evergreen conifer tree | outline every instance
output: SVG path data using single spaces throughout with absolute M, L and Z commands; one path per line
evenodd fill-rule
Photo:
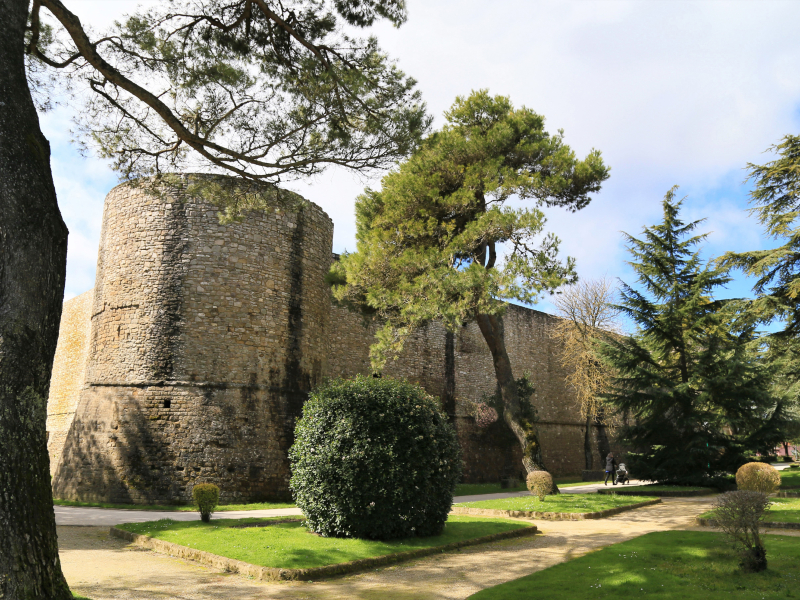
M 800 253 L 800 136 L 786 135 L 781 143 L 770 148 L 778 155 L 777 159 L 764 165 L 747 164 L 750 170 L 749 179 L 755 183 L 751 196 L 751 211 L 763 226 L 768 236 L 783 243 L 775 248 L 740 253 L 728 252 L 720 259 L 723 266 L 742 269 L 746 274 L 757 278 L 754 288 L 757 298 L 748 309 L 752 317 L 767 322 L 779 317 L 785 321 L 785 328 L 777 336 L 794 340 L 791 345 L 796 345 L 800 336 Z
M 744 454 L 760 445 L 775 419 L 780 419 L 782 408 L 769 394 L 769 374 L 758 359 L 753 324 L 737 318 L 737 301 L 713 300 L 712 291 L 730 280 L 725 269 L 704 262 L 695 248 L 707 235 L 690 235 L 702 221 L 685 223 L 678 217 L 683 200 L 676 200 L 674 186 L 663 199 L 663 223 L 644 229 L 643 240 L 626 234 L 633 269 L 638 274 L 639 290 L 622 283 L 620 310 L 638 325 L 635 335 L 606 341 L 603 354 L 618 373 L 607 398 L 625 417 L 626 425 L 621 428 L 621 440 L 633 449 L 629 456 L 630 468 L 641 479 L 699 485 L 736 468 L 745 460 Z
M 503 419 L 520 443 L 525 471 L 545 470 L 536 423 L 525 399 L 521 397 L 505 344 L 503 314 L 510 299 L 532 304 L 542 295 L 576 279 L 573 259 L 558 260 L 559 239 L 544 232 L 546 220 L 540 206 L 559 206 L 574 211 L 585 207 L 610 173 L 599 152 L 593 149 L 583 160 L 563 141 L 563 131 L 551 136 L 544 128 L 544 117 L 527 108 L 515 108 L 507 97 L 490 95 L 484 89 L 458 99 L 446 114 L 446 127 L 426 138 L 412 156 L 383 178 L 381 191 L 368 190 L 356 200 L 357 252 L 344 255 L 330 273 L 337 301 L 377 317 L 384 324 L 371 351 L 373 369 L 380 371 L 388 358 L 398 354 L 409 334 L 427 322 L 439 319 L 451 333 L 467 322 L 476 321 L 492 355 Z M 532 202 L 534 206 L 513 208 L 506 205 L 511 198 Z

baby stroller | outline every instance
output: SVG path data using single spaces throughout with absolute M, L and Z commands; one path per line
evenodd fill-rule
M 616 484 L 626 484 L 630 481 L 627 469 L 625 463 L 620 463 L 616 472 Z

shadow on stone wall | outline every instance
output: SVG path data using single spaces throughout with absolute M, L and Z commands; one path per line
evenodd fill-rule
M 54 497 L 73 500 L 130 503 L 186 503 L 191 501 L 191 489 L 196 483 L 211 482 L 220 486 L 222 502 L 282 500 L 289 499 L 288 483 L 290 475 L 287 453 L 293 438 L 293 425 L 299 400 L 295 393 L 252 385 L 248 386 L 187 388 L 153 387 L 145 389 L 88 389 L 67 439 L 62 460 L 53 482 Z

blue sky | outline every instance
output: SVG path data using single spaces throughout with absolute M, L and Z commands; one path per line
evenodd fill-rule
M 483 87 L 543 114 L 551 131 L 564 128 L 567 142 L 582 156 L 595 146 L 611 167 L 611 177 L 589 207 L 576 214 L 548 210 L 549 228 L 561 237 L 563 253 L 576 257 L 581 277 L 617 277 L 632 282 L 620 231 L 635 234 L 660 219 L 660 201 L 674 183 L 686 198 L 685 219 L 708 218 L 701 230 L 712 232 L 702 251 L 712 257 L 728 250 L 749 250 L 768 246 L 755 220 L 747 216 L 746 163 L 770 160 L 764 151 L 787 133 L 797 133 L 800 122 L 800 38 L 795 31 L 800 19 L 800 3 L 772 1 L 636 1 L 586 0 L 536 1 L 408 0 L 409 21 L 398 30 L 383 24 L 372 29 L 385 51 L 416 79 L 437 125 L 455 97 Z M 42 116 L 42 127 L 52 144 L 52 161 L 60 207 L 70 230 L 66 298 L 92 288 L 104 196 L 117 182 L 117 177 L 99 158 L 81 156 L 69 133 L 72 107 L 64 106 Z M 289 186 L 323 207 L 335 221 L 334 252 L 355 248 L 353 202 L 365 185 L 378 186 L 380 176 L 369 179 L 335 170 Z M 139 4 L 127 1 L 64 0 L 83 22 L 99 31 Z M 720 295 L 743 296 L 750 294 L 750 284 L 741 277 Z M 546 300 L 536 308 L 552 310 Z

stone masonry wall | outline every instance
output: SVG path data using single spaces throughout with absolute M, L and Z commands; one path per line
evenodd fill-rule
M 106 198 L 91 323 L 91 336 L 86 379 L 53 484 L 56 497 L 124 502 L 187 502 L 193 483 L 208 481 L 220 484 L 223 500 L 285 497 L 288 492 L 288 449 L 292 442 L 294 424 L 309 390 L 324 372 L 330 294 L 323 280 L 330 261 L 332 222 L 322 210 L 310 203 L 300 210 L 250 214 L 243 222 L 220 225 L 216 207 L 175 192 L 160 197 L 126 185 L 115 188 Z
M 64 302 L 60 326 L 60 333 L 56 350 L 50 386 L 47 411 L 48 452 L 50 459 L 50 471 L 53 476 L 60 460 L 67 433 L 72 423 L 85 377 L 85 370 L 88 354 L 93 294 L 91 290 Z
M 289 467 L 287 457 L 296 420 L 309 390 L 325 376 L 351 376 L 370 373 L 369 348 L 374 341 L 375 326 L 365 326 L 360 316 L 333 305 L 324 277 L 331 262 L 332 222 L 320 208 L 308 202 L 300 208 L 252 213 L 239 223 L 219 224 L 217 207 L 187 196 L 185 188 L 157 196 L 140 188 L 122 184 L 106 197 L 95 290 L 65 303 L 48 407 L 48 424 L 55 496 L 66 499 L 123 502 L 187 502 L 195 482 L 218 483 L 224 501 L 288 497 Z M 408 378 L 439 398 L 456 426 L 465 462 L 464 482 L 484 482 L 523 475 L 518 444 L 503 422 L 479 429 L 468 411 L 469 401 L 479 401 L 497 388 L 491 356 L 477 325 L 471 324 L 450 335 L 440 323 L 432 323 L 413 334 L 398 360 L 387 363 L 384 376 Z M 566 389 L 558 344 L 550 337 L 556 318 L 538 311 L 511 305 L 504 318 L 507 350 L 516 376 L 530 372 L 536 390 L 531 401 L 537 410 L 545 464 L 556 476 L 579 474 L 584 467 L 584 424 L 575 397 Z M 593 428 L 591 434 L 595 468 L 601 467 L 597 438 L 604 431 Z
M 495 393 L 496 382 L 491 355 L 477 325 L 469 324 L 452 337 L 452 365 L 446 363 L 448 335 L 440 323 L 431 323 L 411 337 L 397 360 L 387 363 L 384 374 L 390 377 L 403 377 L 420 384 L 432 395 L 444 396 L 448 374 L 453 382 L 454 407 L 449 412 L 453 413 L 464 455 L 465 467 L 464 480 L 471 482 L 498 481 L 501 477 L 521 476 L 521 454 L 515 439 L 504 425 L 499 422 L 484 429 L 478 428 L 467 411 L 467 401 L 480 401 L 483 396 Z M 550 335 L 557 319 L 545 313 L 510 304 L 504 318 L 506 343 L 515 376 L 530 373 L 536 389 L 531 400 L 538 413 L 540 434 L 546 466 L 557 476 L 579 474 L 585 468 L 584 447 L 585 424 L 580 417 L 577 401 L 564 384 L 565 373 L 559 362 L 560 348 Z M 374 341 L 375 326 L 366 326 L 359 316 L 339 307 L 332 307 L 330 346 L 327 374 L 334 376 L 350 377 L 358 373 L 370 374 L 369 347 Z M 600 461 L 596 440 L 597 430 L 591 433 L 595 465 Z

